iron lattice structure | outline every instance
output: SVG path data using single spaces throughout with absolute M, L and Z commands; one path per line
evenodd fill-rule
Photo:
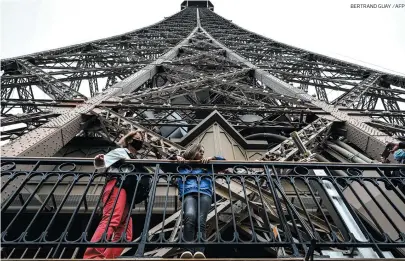
M 230 229 L 234 233 L 248 235 L 226 244 L 222 240 L 215 243 L 240 247 L 253 245 L 265 257 L 306 257 L 317 256 L 403 257 L 405 219 L 403 215 L 405 172 L 400 165 L 366 165 L 378 161 L 387 143 L 403 139 L 405 131 L 405 78 L 334 59 L 280 43 L 243 29 L 215 13 L 209 1 L 185 1 L 180 12 L 154 25 L 121 35 L 58 49 L 2 60 L 1 96 L 2 152 L 2 214 L 6 219 L 2 229 L 3 258 L 23 258 L 52 257 L 77 258 L 86 241 L 70 245 L 59 237 L 57 242 L 43 238 L 38 241 L 30 241 L 17 235 L 30 232 L 12 229 L 17 220 L 31 220 L 31 227 L 41 216 L 54 215 L 52 221 L 72 217 L 63 235 L 71 230 L 83 229 L 84 223 L 94 219 L 100 184 L 104 182 L 102 175 L 96 177 L 89 160 L 78 160 L 71 157 L 90 158 L 114 148 L 120 137 L 131 129 L 145 130 L 148 136 L 140 157 L 154 159 L 181 152 L 189 143 L 202 142 L 208 152 L 225 155 L 227 159 L 239 161 L 232 177 L 217 176 L 217 180 L 219 203 L 213 206 L 216 230 L 209 230 L 212 239 Z M 147 214 L 136 243 L 120 242 L 124 246 L 138 247 L 137 256 L 167 257 L 176 255 L 176 248 L 185 245 L 181 241 L 181 202 L 169 188 L 168 178 L 154 176 L 156 181 L 148 208 L 134 207 L 134 214 Z M 353 226 L 357 226 L 365 238 L 350 237 Z M 153 216 L 165 212 L 162 223 L 153 226 Z M 246 161 L 279 161 L 273 165 L 255 165 Z M 313 175 L 314 179 L 304 178 L 291 187 L 297 175 Z M 160 233 L 170 233 L 164 241 L 150 239 Z M 38 98 L 39 93 L 45 93 L 50 99 Z M 168 194 L 158 190 L 159 181 Z M 283 165 L 285 160 L 302 162 Z M 152 202 L 161 200 L 156 211 Z M 111 242 L 100 242 L 101 246 L 112 246 Z M 149 166 L 156 172 L 157 161 Z M 308 204 L 315 210 L 305 211 Z M 80 183 L 83 177 L 91 178 Z M 342 200 L 334 198 L 335 192 Z M 299 168 L 306 161 L 304 170 Z M 391 172 L 400 175 L 393 178 Z M 47 233 L 49 227 L 39 233 Z

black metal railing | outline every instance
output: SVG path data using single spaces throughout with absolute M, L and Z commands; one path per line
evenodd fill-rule
M 405 169 L 402 165 L 372 164 L 297 163 L 216 161 L 206 164 L 190 163 L 178 164 L 168 161 L 148 160 L 131 160 L 126 162 L 127 166 L 143 165 L 149 172 L 109 173 L 110 177 L 125 179 L 135 177 L 139 180 L 150 179 L 150 191 L 146 201 L 135 204 L 137 192 L 141 186 L 135 186 L 133 197 L 127 204 L 132 211 L 126 218 L 124 232 L 131 224 L 133 233 L 130 241 L 125 232 L 119 239 L 107 240 L 105 235 L 99 242 L 89 242 L 101 218 L 100 210 L 105 183 L 106 173 L 95 171 L 92 159 L 58 158 L 2 158 L 2 167 L 1 241 L 3 258 L 82 258 L 84 250 L 89 247 L 109 248 L 114 247 L 127 248 L 123 255 L 136 256 L 174 256 L 178 248 L 204 246 L 209 257 L 247 257 L 251 256 L 280 257 L 325 256 L 326 251 L 344 251 L 352 255 L 366 250 L 382 258 L 388 250 L 394 256 L 402 256 L 405 242 Z M 184 240 L 184 196 L 178 196 L 177 186 L 193 178 L 200 187 L 203 181 L 211 181 L 214 196 L 207 219 L 206 238 L 199 229 L 194 242 Z M 212 173 L 187 175 L 177 173 L 179 165 L 187 169 L 203 168 Z M 196 194 L 199 203 L 201 194 Z M 118 207 L 115 200 L 113 208 Z M 245 248 L 250 251 L 240 251 Z

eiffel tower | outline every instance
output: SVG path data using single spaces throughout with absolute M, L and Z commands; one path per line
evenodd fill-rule
M 2 184 L 2 259 L 81 258 L 85 243 L 67 243 L 60 237 L 85 232 L 91 235 L 94 231 L 94 221 L 104 178 L 100 176 L 90 181 L 77 178 L 84 173 L 94 174 L 93 157 L 117 147 L 118 140 L 130 130 L 144 130 L 147 137 L 140 158 L 159 163 L 157 159 L 175 153 L 180 154 L 189 144 L 202 143 L 208 155 L 222 155 L 238 167 L 228 179 L 215 179 L 216 200 L 208 216 L 207 245 L 208 257 L 287 258 L 291 260 L 342 258 L 392 258 L 405 256 L 405 199 L 403 187 L 405 183 L 405 169 L 397 164 L 380 164 L 380 158 L 387 144 L 405 140 L 405 78 L 332 58 L 281 43 L 244 29 L 215 13 L 211 1 L 184 1 L 179 12 L 153 25 L 120 35 L 57 49 L 2 60 L 1 96 Z M 126 242 L 123 255 L 147 258 L 179 257 L 182 207 L 175 188 L 167 179 L 158 180 L 151 202 L 134 206 L 133 211 L 135 230 L 139 232 L 134 246 Z M 245 174 L 266 173 L 273 183 L 261 186 Z M 290 182 L 293 178 L 307 175 L 308 171 L 318 179 Z M 165 242 L 156 239 L 163 235 L 167 238 Z M 399 176 L 387 177 L 396 170 Z

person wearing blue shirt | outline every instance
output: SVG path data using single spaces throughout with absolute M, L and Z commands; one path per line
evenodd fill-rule
M 392 154 L 393 152 L 393 158 L 400 164 L 405 164 L 405 145 L 404 141 L 396 144 L 389 144 L 394 146 L 391 151 Z M 403 183 L 399 180 L 392 179 L 391 182 L 393 185 L 386 181 L 384 182 L 387 190 L 393 190 L 395 185 L 395 187 L 396 187 L 405 194 L 405 184 Z M 397 169 L 399 170 L 389 171 L 385 171 L 384 173 L 387 177 L 391 177 L 395 178 L 400 177 L 402 176 L 400 172 L 405 173 L 405 170 L 401 170 Z
M 208 175 L 212 174 L 211 167 L 205 168 L 197 167 L 193 167 L 185 165 L 179 165 L 176 171 L 181 174 L 186 175 L 186 179 L 178 178 L 177 182 L 179 197 L 183 202 L 184 222 L 183 237 L 186 242 L 191 242 L 195 240 L 198 230 L 198 224 L 203 239 L 206 240 L 206 220 L 211 206 L 213 193 L 213 179 Z M 180 162 L 184 162 L 186 160 L 198 160 L 205 164 L 212 160 L 226 160 L 222 157 L 218 156 L 204 158 L 204 147 L 200 144 L 193 144 L 188 147 L 182 155 L 182 157 L 174 155 L 171 159 L 175 159 Z M 205 258 L 203 247 L 192 249 L 187 249 L 187 251 L 183 252 L 180 258 Z M 199 180 L 192 175 L 200 176 Z M 163 166 L 163 171 L 168 172 L 164 168 Z M 198 202 L 200 206 L 198 210 Z M 170 172 L 174 172 L 172 169 Z
M 393 155 L 395 160 L 399 163 L 405 163 L 405 149 L 399 149 L 395 151 Z

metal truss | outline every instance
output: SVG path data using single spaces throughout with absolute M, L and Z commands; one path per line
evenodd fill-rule
M 127 109 L 135 112 L 145 110 L 180 110 L 201 111 L 199 110 L 211 111 L 215 109 L 220 111 L 225 110 L 225 111 L 229 110 L 237 113 L 237 111 L 248 111 L 254 113 L 264 112 L 265 113 L 280 112 L 284 111 L 290 114 L 296 114 L 302 110 L 306 110 L 302 113 L 312 113 L 321 115 L 323 114 L 327 115 L 331 114 L 311 105 L 306 107 L 272 106 L 265 106 L 257 108 L 257 106 L 228 106 L 224 104 L 210 105 L 210 104 L 195 106 L 183 105 L 179 104 L 175 105 L 167 106 L 151 103 L 144 103 L 143 105 L 138 103 L 128 101 L 124 103 L 119 101 L 109 101 L 105 101 L 95 107 L 124 110 Z M 7 107 L 24 110 L 30 107 L 39 111 L 45 111 L 42 113 L 47 113 L 50 111 L 57 113 L 61 113 L 69 111 L 70 109 L 83 104 L 83 101 L 73 100 L 43 100 L 39 99 L 31 100 L 9 99 L 1 101 L 1 105 Z M 382 123 L 387 123 L 391 118 L 398 122 L 405 116 L 405 112 L 401 111 L 396 112 L 392 112 L 384 110 L 372 110 L 354 109 L 340 108 L 340 110 L 345 112 L 350 116 L 368 116 Z M 3 114 L 2 117 L 7 118 L 8 114 Z M 387 126 L 396 128 L 388 123 Z
M 19 59 L 17 62 L 19 66 L 19 70 L 24 74 L 36 75 L 41 83 L 37 85 L 43 92 L 47 94 L 53 99 L 60 99 L 65 98 L 69 99 L 82 98 L 86 98 L 85 96 L 77 92 L 77 91 L 62 83 L 55 78 L 36 66 L 24 59 Z
M 295 97 L 310 102 L 314 105 L 321 107 L 325 111 L 330 112 L 332 116 L 342 121 L 345 121 L 349 131 L 348 134 L 349 141 L 353 143 L 360 148 L 373 157 L 378 158 L 381 152 L 376 152 L 378 151 L 374 148 L 379 146 L 384 147 L 387 142 L 394 142 L 391 137 L 376 129 L 370 129 L 367 123 L 372 121 L 372 119 L 365 117 L 350 117 L 344 112 L 327 103 L 309 95 L 300 89 L 292 86 L 261 69 L 225 46 L 211 35 L 204 28 L 202 29 L 212 41 L 226 50 L 228 55 L 231 59 L 241 61 L 250 68 L 255 69 L 255 77 L 268 86 L 277 93 L 284 94 L 291 97 Z M 205 21 L 226 20 L 207 10 L 201 10 L 202 20 L 198 17 L 200 25 L 203 26 Z M 224 24 L 234 28 L 239 28 L 227 21 L 222 24 Z M 207 23 L 205 27 L 209 29 L 211 24 Z M 218 32 L 217 27 L 214 31 L 213 32 Z M 365 142 L 368 138 L 371 142 Z M 225 28 L 220 29 L 225 31 Z
M 121 116 L 113 111 L 109 110 L 104 110 L 104 111 L 97 113 L 94 112 L 97 116 L 100 122 L 101 127 L 107 138 L 111 141 L 116 142 L 124 135 L 129 131 L 127 129 L 145 131 L 145 144 L 144 149 L 140 152 L 141 158 L 157 158 L 166 157 L 173 154 L 180 154 L 180 151 L 184 150 L 184 148 L 169 140 L 157 134 L 151 130 L 132 120 L 128 117 Z
M 95 172 L 89 159 L 70 159 L 77 151 L 86 156 L 109 151 L 124 134 L 131 130 L 143 130 L 146 134 L 145 146 L 139 153 L 157 180 L 153 191 L 163 188 L 174 191 L 169 181 L 177 175 L 157 172 L 157 164 L 169 164 L 162 161 L 146 161 L 181 153 L 198 134 L 214 123 L 220 123 L 242 148 L 257 150 L 262 161 L 277 161 L 269 165 L 265 162 L 227 162 L 230 172 L 214 175 L 216 200 L 208 217 L 208 245 L 215 247 L 245 247 L 266 252 L 262 256 L 311 258 L 328 255 L 337 249 L 365 257 L 401 256 L 400 247 L 404 247 L 403 225 L 404 215 L 393 202 L 404 203 L 402 174 L 393 178 L 391 170 L 398 170 L 398 165 L 364 165 L 377 161 L 386 144 L 405 136 L 405 89 L 404 78 L 333 59 L 276 42 L 245 30 L 205 8 L 188 8 L 156 24 L 118 36 L 2 61 L 1 98 L 1 140 L 9 142 L 1 147 L 4 157 L 2 168 L 2 213 L 15 215 L 2 232 L 2 240 L 9 258 L 24 248 L 23 256 L 38 256 L 75 258 L 82 248 L 91 245 L 82 233 L 74 243 L 66 233 L 73 231 L 81 214 L 92 214 L 85 232 L 94 220 L 100 193 L 104 181 L 103 174 Z M 134 242 L 99 242 L 99 246 L 126 246 L 129 254 L 138 245 L 137 257 L 174 257 L 185 243 L 182 239 L 182 206 L 174 196 L 155 194 L 149 200 L 143 232 Z M 71 220 L 56 242 L 45 236 L 35 242 L 30 239 L 30 228 L 24 239 L 8 239 L 17 233 L 9 232 L 26 211 L 32 228 L 43 212 L 54 216 L 41 233 L 49 232 L 60 217 Z M 162 220 L 152 220 L 154 207 L 159 207 Z M 37 99 L 36 94 L 39 88 L 52 99 Z M 72 197 L 75 186 L 80 186 L 82 192 Z M 384 210 L 377 213 L 369 201 Z M 356 235 L 351 235 L 351 225 L 357 226 Z M 99 143 L 104 144 L 91 151 L 90 147 Z M 67 158 L 46 158 L 61 154 Z M 381 206 L 381 197 L 390 210 Z M 392 212 L 398 216 L 390 220 Z M 138 207 L 137 213 L 146 213 Z M 17 157 L 41 157 L 35 159 Z
M 4 146 L 5 155 L 13 156 L 20 155 L 34 155 L 51 156 L 65 145 L 82 130 L 83 114 L 88 113 L 103 102 L 117 102 L 121 106 L 128 102 L 134 101 L 141 104 L 157 102 L 169 106 L 173 104 L 188 104 L 192 106 L 223 104 L 233 104 L 237 106 L 257 105 L 261 108 L 276 106 L 315 106 L 332 115 L 332 119 L 346 121 L 351 125 L 348 132 L 348 139 L 372 157 L 377 158 L 384 142 L 394 141 L 377 130 L 365 127 L 361 123 L 371 121 L 364 117 L 356 117 L 362 120 L 359 125 L 358 120 L 341 111 L 336 111 L 330 106 L 325 106 L 323 102 L 318 100 L 312 100 L 292 87 L 278 81 L 268 74 L 253 67 L 243 59 L 236 59 L 234 54 L 210 36 L 201 26 L 199 15 L 201 12 L 203 24 L 205 20 L 204 15 L 214 15 L 205 10 L 196 10 L 186 9 L 163 22 L 162 26 L 158 25 L 150 27 L 155 29 L 140 29 L 134 35 L 141 32 L 151 37 L 160 27 L 169 30 L 165 23 L 182 20 L 195 19 L 197 27 L 179 44 L 159 59 L 148 66 L 89 100 L 80 102 L 68 112 L 63 113 L 51 121 L 25 134 L 29 126 L 24 129 L 19 128 L 6 137 L 14 138 L 13 142 Z M 311 123 L 303 121 L 304 117 L 298 119 L 286 113 L 281 120 L 295 128 L 304 126 Z M 20 107 L 27 111 L 38 103 L 34 100 L 26 99 L 26 103 Z M 16 107 L 15 101 L 4 99 L 1 104 Z M 364 139 L 371 135 L 373 142 L 364 143 Z M 59 57 L 63 51 L 49 51 Z M 24 139 L 15 138 L 22 134 L 29 136 Z M 6 60 L 3 65 L 11 64 L 12 60 Z M 183 33 L 184 27 L 172 30 L 179 30 Z M 386 127 L 382 126 L 388 133 L 392 133 L 392 129 L 387 131 Z M 77 50 L 68 47 L 65 51 Z M 164 41 L 164 36 L 156 37 Z M 55 100 L 50 106 L 58 104 Z M 128 37 L 116 37 L 115 40 Z M 279 134 L 288 135 L 288 131 Z M 272 123 L 266 123 L 271 128 Z M 376 151 L 373 146 L 379 146 Z M 44 53 L 40 57 L 47 57 Z M 31 107 L 25 106 L 29 102 Z M 402 133 L 400 129 L 397 133 Z M 137 117 L 143 117 L 133 114 Z
M 1 132 L 1 141 L 11 140 L 11 141 L 48 122 L 49 120 L 59 116 L 59 114 L 45 111 L 36 112 L 25 114 L 17 114 L 7 117 L 2 118 L 0 123 L 2 127 L 8 127 L 8 129 Z
M 190 9 L 186 9 L 154 25 L 121 35 L 86 43 L 20 57 L 3 60 L 1 67 L 5 72 L 1 79 L 3 100 L 11 92 L 29 87 L 37 86 L 49 96 L 54 99 L 66 99 L 92 97 L 99 92 L 108 88 L 113 84 L 126 78 L 137 71 L 145 65 L 155 60 L 184 39 L 196 25 L 196 13 Z M 31 91 L 30 95 L 22 94 L 18 98 L 25 99 L 30 99 L 35 96 Z
M 206 9 L 200 9 L 201 26 L 217 40 L 252 63 L 282 80 L 308 93 L 315 94 L 318 99 L 331 104 L 344 104 L 349 107 L 369 109 L 374 110 L 378 98 L 384 103 L 395 103 L 387 111 L 401 111 L 400 106 L 404 110 L 404 97 L 405 79 L 400 76 L 380 72 L 357 65 L 330 58 L 280 43 L 245 30 L 214 13 Z M 344 92 L 339 98 L 334 99 L 327 96 L 334 95 Z M 361 101 L 349 101 L 354 98 L 361 99 Z
M 321 146 L 323 141 L 327 139 L 328 135 L 324 134 L 329 134 L 328 131 L 332 128 L 333 121 L 328 120 L 320 118 L 305 127 L 297 132 L 298 138 L 299 136 L 303 143 L 307 149 L 311 149 L 313 146 Z M 262 160 L 277 161 L 290 161 L 294 155 L 299 152 L 297 145 L 293 142 L 293 137 L 290 137 L 266 153 Z M 300 157 L 307 157 L 307 155 L 303 155 Z
M 146 84 L 132 95 L 125 95 L 120 104 L 130 101 L 137 101 L 141 103 L 154 102 L 170 104 L 177 98 L 184 98 L 193 105 L 213 104 L 217 103 L 246 105 L 275 106 L 288 106 L 306 103 L 304 99 L 295 99 L 288 95 L 281 94 L 265 84 L 256 77 L 250 77 L 249 69 L 243 62 L 227 58 L 226 51 L 219 45 L 213 44 L 212 40 L 204 32 L 199 30 L 189 40 L 189 44 L 181 48 L 178 58 L 173 59 L 169 62 L 164 62 L 150 84 Z M 403 120 L 403 115 L 399 112 L 392 116 L 387 114 L 381 119 L 392 125 L 390 129 L 377 124 L 372 125 L 390 134 L 396 129 L 395 133 L 400 136 L 403 132 L 397 127 Z M 98 88 L 97 81 L 94 81 L 95 77 L 89 77 L 90 93 L 95 94 Z M 205 90 L 211 94 L 204 99 L 199 101 L 197 93 Z M 77 79 L 69 86 L 78 89 L 78 84 L 82 80 Z M 391 103 L 386 102 L 385 107 L 399 109 Z M 245 77 L 235 78 L 234 76 L 243 72 L 247 73 Z M 110 78 L 107 82 L 108 86 L 115 82 Z M 113 67 L 103 66 L 107 68 L 119 68 L 115 62 Z M 4 98 L 2 104 L 11 105 Z M 108 46 L 115 46 L 113 42 L 108 42 Z M 201 9 L 202 17 L 207 14 Z M 322 100 L 328 100 L 322 93 Z M 130 59 L 134 58 L 127 53 L 125 53 Z M 27 110 L 27 106 L 21 106 L 22 109 Z M 82 59 L 77 62 L 86 63 Z M 105 52 L 110 56 L 112 52 Z M 115 55 L 118 51 L 112 51 Z M 188 95 L 182 94 L 188 91 Z M 132 40 L 125 40 L 126 43 Z

